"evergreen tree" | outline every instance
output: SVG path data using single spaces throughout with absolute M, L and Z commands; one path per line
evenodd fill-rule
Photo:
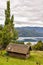
M 14 27 L 13 20 L 14 22 L 14 18 L 13 14 L 11 18 L 10 15 L 10 1 L 7 1 L 7 9 L 5 11 L 5 24 L 3 30 L 3 37 L 2 35 L 3 39 L 2 38 L 3 42 L 3 46 L 6 47 L 6 45 L 8 45 L 12 40 L 16 41 L 18 37 L 16 36 L 18 36 L 17 33 L 16 29 Z
M 13 25 L 14 19 L 14 18 L 13 14 L 11 18 L 10 15 L 10 1 L 7 1 L 7 9 L 5 11 L 5 26 L 7 26 L 7 29 L 11 35 L 11 39 L 15 37 L 16 38 L 18 38 L 15 32 L 16 32 L 18 31 L 14 30 L 14 23 Z M 15 36 L 14 37 L 14 35 L 15 35 Z
M 5 25 L 9 24 L 10 20 L 10 1 L 7 1 L 7 9 L 5 11 Z

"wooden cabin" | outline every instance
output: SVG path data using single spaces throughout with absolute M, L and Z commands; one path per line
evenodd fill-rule
M 30 57 L 30 46 L 22 44 L 13 44 L 11 43 L 7 46 L 6 50 L 10 56 L 21 58 L 26 58 Z

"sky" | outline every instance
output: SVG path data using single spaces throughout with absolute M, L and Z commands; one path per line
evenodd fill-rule
M 10 3 L 11 15 L 13 14 L 14 16 L 14 21 L 15 27 L 29 26 L 32 27 L 43 27 L 43 0 L 10 0 Z M 7 6 L 7 4 L 6 6 L 7 0 L 0 0 L 0 24 L 4 24 L 5 18 L 5 10 Z

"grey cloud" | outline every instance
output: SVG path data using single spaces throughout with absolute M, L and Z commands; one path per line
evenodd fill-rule
M 35 20 L 42 20 L 42 15 L 43 15 L 43 0 L 14 0 L 14 2 L 13 3 L 16 3 L 16 4 L 11 4 L 11 7 L 12 7 L 12 13 L 16 15 L 19 15 L 19 16 L 28 17 L 28 19 L 33 21 L 35 19 Z M 15 11 L 15 13 L 13 13 Z M 11 1 L 12 2 L 12 0 Z M 32 20 L 32 19 L 34 19 Z
M 36 21 L 36 22 L 40 20 L 40 21 L 43 21 L 43 0 L 10 0 L 11 5 L 10 9 L 11 7 L 11 14 L 12 14 L 16 17 L 17 16 L 18 17 L 22 17 L 20 18 L 25 17 L 27 18 L 28 22 L 27 20 L 26 23 L 30 23 L 28 21 L 33 21 L 31 22 L 35 21 Z M 2 18 L 2 15 L 4 19 L 5 14 L 4 16 L 4 11 L 6 8 L 6 1 L 8 0 L 0 0 L 1 5 L 0 6 L 0 15 Z M 16 21 L 19 25 L 20 22 L 17 22 L 15 19 L 15 23 Z M 2 3 L 2 1 L 3 1 L 3 2 Z M 23 21 L 22 20 L 22 22 L 23 22 Z M 42 22 L 42 23 L 43 23 L 43 22 Z

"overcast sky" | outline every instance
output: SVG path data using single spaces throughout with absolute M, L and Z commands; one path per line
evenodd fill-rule
M 14 17 L 14 19 L 15 23 L 14 21 L 16 27 L 17 26 L 39 26 L 39 27 L 43 26 L 43 0 L 10 0 L 10 2 L 11 8 L 10 6 L 11 10 L 11 16 L 13 13 Z M 4 11 L 6 8 L 6 1 L 8 0 L 0 0 L 0 24 L 4 24 L 5 16 Z

